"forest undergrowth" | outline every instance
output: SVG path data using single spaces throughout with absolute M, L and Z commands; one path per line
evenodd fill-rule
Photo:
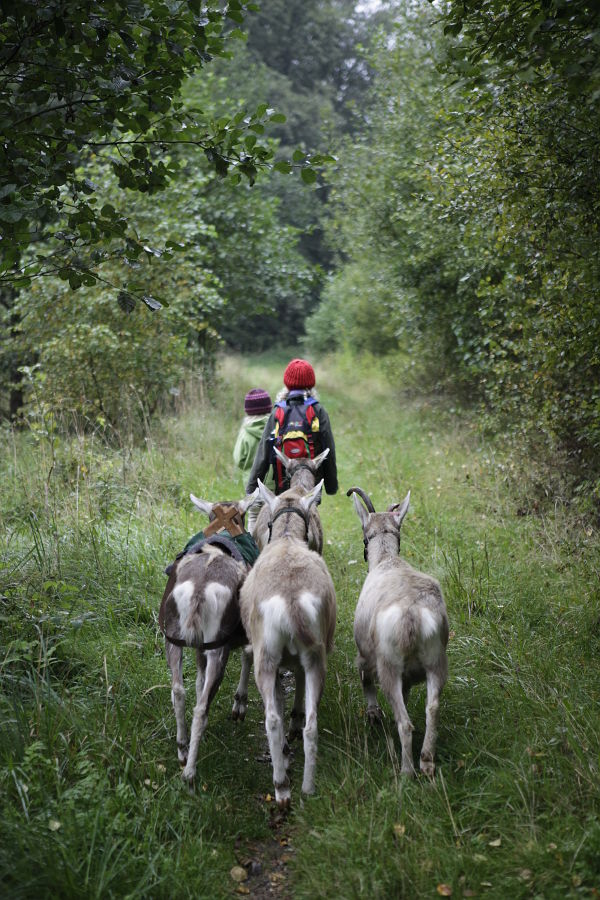
M 371 364 L 329 358 L 317 363 L 317 385 L 332 422 L 337 448 L 341 493 L 323 499 L 324 553 L 338 593 L 338 625 L 320 712 L 316 797 L 300 801 L 302 749 L 297 746 L 292 764 L 292 813 L 281 822 L 274 807 L 261 706 L 253 682 L 246 722 L 231 722 L 230 713 L 240 662 L 234 654 L 211 712 L 193 794 L 181 782 L 163 641 L 156 622 L 167 564 L 204 522 L 189 502 L 189 491 L 210 500 L 241 498 L 244 489 L 230 457 L 246 391 L 257 384 L 277 393 L 285 358 L 268 356 L 223 359 L 209 398 L 193 397 L 147 430 L 144 444 L 108 447 L 87 434 L 0 432 L 0 886 L 4 897 L 229 897 L 241 893 L 287 897 L 598 897 L 600 890 L 599 754 L 600 739 L 600 549 L 596 526 L 557 496 L 531 501 L 528 469 L 482 438 L 477 425 L 434 398 L 407 398 Z M 382 729 L 368 730 L 354 656 L 352 613 L 365 572 L 360 524 L 344 491 L 358 483 L 381 509 L 411 491 L 411 507 L 403 525 L 402 554 L 414 565 L 436 576 L 442 584 L 450 617 L 449 681 L 442 697 L 436 779 L 406 782 L 399 776 L 399 739 L 388 707 Z M 424 691 L 416 687 L 409 701 L 417 753 L 424 731 Z M 238 885 L 229 872 L 252 859 L 251 879 Z M 193 705 L 193 660 L 191 652 L 186 664 L 188 715 Z M 276 869 L 271 870 L 273 845 L 279 845 Z

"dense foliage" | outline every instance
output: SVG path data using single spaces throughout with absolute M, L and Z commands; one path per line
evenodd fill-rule
M 86 170 L 90 160 L 106 159 L 124 189 L 152 193 L 164 187 L 177 168 L 170 148 L 183 144 L 203 151 L 221 176 L 231 168 L 253 180 L 258 168 L 273 156 L 271 148 L 255 141 L 275 112 L 264 105 L 249 116 L 244 110 L 232 117 L 210 118 L 200 108 L 185 108 L 178 96 L 184 80 L 216 56 L 223 56 L 230 40 L 243 34 L 229 24 L 243 23 L 247 4 L 237 0 L 167 4 L 159 0 L 106 0 L 98 3 L 57 0 L 42 4 L 28 1 L 3 4 L 4 17 L 0 31 L 0 121 L 3 140 L 0 146 L 0 274 L 4 282 L 27 284 L 29 277 L 55 271 L 75 288 L 93 282 L 95 267 L 110 254 L 116 241 L 122 255 L 139 257 L 143 244 L 129 227 L 127 204 L 109 205 Z M 44 238 L 44 246 L 21 267 L 22 250 Z
M 244 334 L 243 316 L 285 311 L 289 322 L 303 321 L 316 277 L 296 250 L 297 232 L 279 220 L 277 196 L 248 190 L 262 167 L 293 171 L 285 159 L 274 160 L 275 144 L 264 140 L 265 124 L 282 124 L 285 118 L 255 94 L 254 113 L 224 73 L 214 80 L 203 67 L 213 56 L 229 56 L 247 6 L 239 2 L 202 4 L 120 3 L 111 1 L 91 7 L 70 3 L 9 5 L 0 33 L 4 78 L 0 86 L 0 115 L 6 135 L 0 190 L 1 255 L 4 267 L 0 276 L 0 408 L 14 417 L 23 408 L 33 415 L 67 412 L 90 423 L 116 424 L 120 409 L 136 409 L 139 424 L 193 362 L 210 367 L 221 334 Z M 293 163 L 307 185 L 316 179 L 308 150 L 297 155 Z M 159 321 L 149 322 L 134 310 L 137 299 L 153 309 L 165 307 Z
M 418 368 L 477 394 L 510 431 L 534 433 L 562 446 L 588 473 L 595 470 L 600 439 L 599 276 L 600 95 L 595 85 L 600 64 L 600 14 L 591 4 L 558 2 L 449 4 L 443 16 L 421 4 L 408 4 L 391 49 L 387 44 L 377 56 L 378 75 L 367 129 L 345 149 L 333 185 L 338 210 L 331 236 L 344 263 L 327 287 L 325 303 L 309 326 L 311 340 L 330 345 L 333 324 L 344 323 L 333 342 L 385 352 L 393 345 L 410 353 Z M 348 288 L 349 274 L 359 271 L 364 291 L 358 299 Z
M 232 65 L 219 60 L 202 84 L 219 110 L 227 110 L 231 93 L 243 99 L 250 109 L 263 99 L 286 116 L 285 122 L 274 123 L 270 131 L 279 141 L 275 157 L 285 174 L 285 159 L 301 163 L 307 150 L 321 155 L 332 152 L 343 135 L 353 131 L 364 117 L 372 75 L 365 51 L 380 28 L 389 28 L 395 3 L 382 3 L 373 8 L 352 0 L 263 0 L 259 12 L 247 18 L 248 40 L 235 44 Z M 299 249 L 309 265 L 317 267 L 307 292 L 295 297 L 290 292 L 283 298 L 274 298 L 275 317 L 241 315 L 225 332 L 226 340 L 235 347 L 247 349 L 266 347 L 273 341 L 293 343 L 303 334 L 303 321 L 320 299 L 322 274 L 333 265 L 331 250 L 324 239 L 324 224 L 328 215 L 328 188 L 321 177 L 302 183 L 300 179 L 285 177 L 264 179 L 257 184 L 260 198 L 278 198 L 278 218 L 284 224 L 297 229 Z M 271 304 L 271 295 L 267 288 L 264 298 Z

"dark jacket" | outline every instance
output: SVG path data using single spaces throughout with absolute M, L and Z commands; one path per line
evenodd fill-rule
M 320 468 L 319 477 L 324 477 L 324 486 L 327 494 L 335 494 L 338 490 L 337 470 L 334 440 L 328 415 L 323 406 L 318 402 L 313 405 L 319 420 L 319 447 L 315 449 L 316 455 L 329 447 L 330 453 Z M 271 454 L 272 443 L 271 439 L 275 426 L 275 411 L 273 410 L 265 426 L 255 457 L 246 488 L 246 493 L 252 493 L 257 486 L 258 479 L 264 482 L 266 476 L 272 463 Z M 292 397 L 286 400 L 291 404 L 303 404 L 304 396 Z

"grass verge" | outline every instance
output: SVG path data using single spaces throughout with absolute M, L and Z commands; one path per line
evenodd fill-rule
M 150 431 L 144 448 L 107 449 L 84 435 L 68 439 L 1 433 L 0 655 L 0 881 L 5 897 L 228 897 L 238 890 L 229 869 L 277 841 L 285 847 L 284 862 L 259 890 L 297 897 L 432 897 L 451 890 L 454 896 L 521 897 L 597 897 L 600 890 L 599 742 L 600 556 L 597 532 L 561 502 L 525 516 L 518 489 L 524 474 L 479 439 L 477 428 L 431 402 L 402 399 L 371 365 L 326 360 L 317 366 L 318 385 L 336 436 L 341 492 L 321 504 L 329 565 L 338 594 L 338 628 L 319 717 L 318 795 L 300 803 L 301 748 L 293 761 L 293 812 L 279 824 L 269 801 L 271 782 L 260 704 L 254 687 L 247 719 L 241 727 L 228 719 L 240 663 L 233 657 L 211 713 L 194 795 L 181 785 L 166 665 L 156 618 L 164 583 L 163 567 L 202 523 L 187 499 L 189 491 L 212 500 L 244 494 L 230 458 L 246 389 L 260 384 L 275 395 L 287 357 L 226 358 L 211 399 Z M 361 484 L 379 508 L 411 491 L 412 505 L 403 527 L 402 552 L 411 563 L 441 579 L 451 620 L 450 678 L 442 699 L 436 781 L 405 783 L 399 776 L 399 741 L 388 709 L 382 730 L 369 732 L 354 663 L 353 610 L 365 572 L 359 523 L 344 490 Z M 414 689 L 409 704 L 417 753 L 424 729 L 424 690 Z M 192 655 L 187 663 L 188 707 L 193 705 Z

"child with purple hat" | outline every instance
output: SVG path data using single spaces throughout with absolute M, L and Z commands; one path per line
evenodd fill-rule
M 255 387 L 246 394 L 244 402 L 245 415 L 237 437 L 233 452 L 234 463 L 241 470 L 244 482 L 248 480 L 259 444 L 272 410 L 272 403 L 270 395 L 266 391 Z M 247 515 L 247 529 L 251 531 L 263 503 L 257 503 L 250 508 Z M 264 481 L 273 489 L 274 483 L 272 476 Z
M 245 484 L 248 479 L 263 432 L 272 410 L 272 401 L 268 392 L 259 388 L 254 388 L 246 394 L 244 402 L 245 415 L 237 437 L 233 452 L 234 463 L 241 471 Z

